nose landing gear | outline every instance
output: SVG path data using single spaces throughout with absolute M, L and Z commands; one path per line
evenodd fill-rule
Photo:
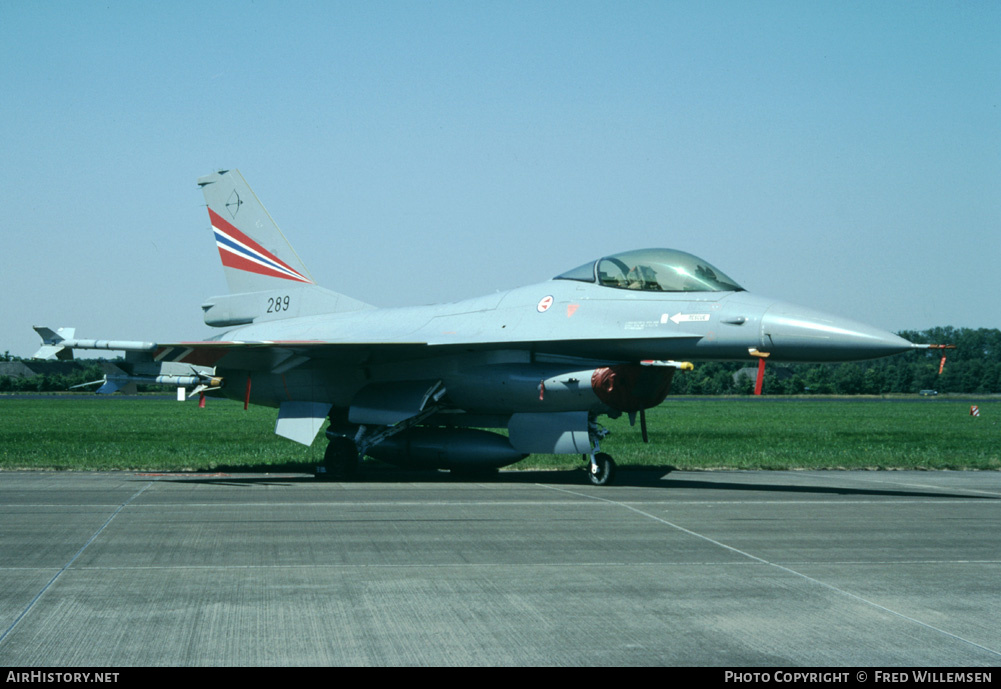
M 584 459 L 588 462 L 588 476 L 591 484 L 598 486 L 612 485 L 616 471 L 616 465 L 611 456 L 605 453 L 596 453 L 592 455 L 584 455 Z
M 591 453 L 583 455 L 583 459 L 587 466 L 588 477 L 591 484 L 598 486 L 611 485 L 614 480 L 617 466 L 611 456 L 606 453 L 600 452 L 600 441 L 609 435 L 609 431 L 598 424 L 592 415 L 589 419 L 589 435 L 591 446 Z

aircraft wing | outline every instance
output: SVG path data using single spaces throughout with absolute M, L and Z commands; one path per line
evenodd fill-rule
M 652 343 L 664 341 L 663 335 L 656 338 L 635 336 L 603 339 L 490 342 L 479 341 L 434 343 L 415 341 L 385 342 L 335 342 L 316 340 L 219 341 L 180 342 L 159 344 L 150 352 L 154 361 L 177 362 L 199 366 L 258 370 L 266 369 L 276 372 L 293 359 L 297 364 L 309 359 L 320 360 L 333 365 L 350 366 L 411 361 L 463 352 L 498 350 L 519 351 L 603 361 L 610 363 L 635 362 L 661 357 L 652 357 Z M 671 339 L 697 341 L 702 336 L 685 334 Z
M 222 365 L 228 368 L 248 369 L 252 370 L 267 369 L 277 372 L 283 365 L 294 360 L 298 363 L 308 359 L 321 359 L 336 365 L 356 365 L 422 358 L 429 345 L 420 342 L 380 343 L 351 342 L 335 343 L 317 340 L 270 340 L 266 341 L 207 341 L 168 343 L 160 344 L 151 353 L 154 362 L 177 362 L 199 366 L 214 367 Z
M 163 363 L 171 362 L 206 368 L 218 367 L 274 371 L 294 360 L 297 364 L 309 359 L 321 360 L 334 365 L 351 366 L 417 360 L 460 352 L 499 350 L 519 351 L 602 360 L 612 363 L 645 360 L 651 358 L 651 346 L 654 341 L 663 342 L 665 336 L 662 331 L 654 337 L 640 333 L 620 333 L 613 338 L 565 339 L 560 338 L 500 341 L 486 338 L 441 337 L 436 341 L 405 340 L 359 341 L 301 340 L 297 339 L 184 341 L 165 343 L 142 341 L 75 339 L 73 328 L 55 330 L 35 326 L 44 343 L 34 357 L 44 359 L 71 358 L 73 349 L 117 350 L 132 353 L 128 358 Z M 700 339 L 700 335 L 675 332 L 670 339 L 689 342 Z

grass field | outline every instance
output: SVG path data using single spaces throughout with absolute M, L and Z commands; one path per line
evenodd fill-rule
M 651 443 L 643 445 L 638 428 L 630 428 L 626 419 L 603 421 L 613 434 L 601 444 L 621 466 L 651 466 L 684 469 L 1001 469 L 1001 400 L 981 400 L 979 418 L 970 417 L 970 400 L 927 399 L 695 398 L 673 398 L 647 413 Z M 205 410 L 169 399 L 96 398 L 90 395 L 56 398 L 0 397 L 0 469 L 191 471 L 312 471 L 326 447 L 322 437 L 308 448 L 273 435 L 276 409 L 254 407 L 245 412 L 241 404 L 227 400 L 209 400 Z M 570 468 L 581 465 L 578 457 L 534 456 L 519 464 L 519 468 Z

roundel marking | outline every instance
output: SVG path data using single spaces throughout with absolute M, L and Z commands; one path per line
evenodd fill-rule
M 547 295 L 538 302 L 537 308 L 538 312 L 542 313 L 548 310 L 552 305 L 554 301 L 554 297 L 551 295 Z

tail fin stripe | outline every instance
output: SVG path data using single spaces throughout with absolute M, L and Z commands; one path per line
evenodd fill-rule
M 297 278 L 276 270 L 270 267 L 254 261 L 220 247 L 220 254 L 223 266 L 255 274 L 284 279 L 307 284 L 314 284 L 303 278 Z
M 262 268 L 266 271 L 260 274 L 266 274 L 293 280 L 309 282 L 306 278 L 292 270 L 276 264 L 264 257 L 257 255 L 220 233 L 216 233 L 216 239 L 217 247 L 224 265 L 254 272 L 260 272 Z M 229 259 L 240 259 L 240 265 L 230 265 L 233 261 Z M 245 264 L 250 263 L 257 267 L 252 269 Z
M 209 209 L 210 219 L 223 265 L 229 267 L 251 272 L 310 284 L 314 282 L 289 266 L 243 233 L 210 208 Z

